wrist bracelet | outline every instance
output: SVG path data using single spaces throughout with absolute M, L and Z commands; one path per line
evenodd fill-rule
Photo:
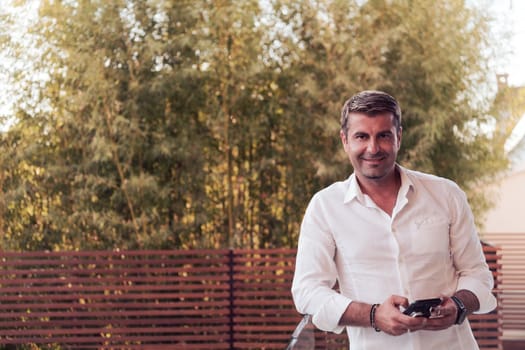
M 377 326 L 375 322 L 375 314 L 376 310 L 379 305 L 380 304 L 373 304 L 370 311 L 370 324 L 373 329 L 377 332 L 379 332 L 381 331 Z

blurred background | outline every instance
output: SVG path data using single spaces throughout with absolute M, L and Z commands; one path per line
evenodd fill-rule
M 361 89 L 381 89 L 395 95 L 403 109 L 404 139 L 399 161 L 404 166 L 452 178 L 465 190 L 475 212 L 481 232 L 525 231 L 507 197 L 518 192 L 505 183 L 524 166 L 523 126 L 525 73 L 523 69 L 524 1 L 386 1 L 295 1 L 285 0 L 217 1 L 24 1 L 4 0 L 0 11 L 2 151 L 0 156 L 2 195 L 0 206 L 0 245 L 8 250 L 150 248 L 295 247 L 301 216 L 311 195 L 326 185 L 350 175 L 351 169 L 338 142 L 339 110 L 345 99 Z

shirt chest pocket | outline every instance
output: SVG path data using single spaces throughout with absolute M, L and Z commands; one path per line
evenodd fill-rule
M 411 238 L 412 252 L 414 255 L 435 254 L 449 254 L 449 233 L 450 225 L 447 219 L 433 219 L 417 222 L 417 221 L 413 224 L 411 232 Z

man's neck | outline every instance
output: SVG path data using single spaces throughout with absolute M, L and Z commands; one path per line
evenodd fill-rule
M 398 169 L 394 168 L 392 172 L 386 176 L 379 179 L 363 178 L 357 175 L 356 176 L 358 182 L 362 192 L 370 197 L 375 202 L 377 206 L 391 216 L 396 203 L 398 193 L 401 186 L 401 177 Z

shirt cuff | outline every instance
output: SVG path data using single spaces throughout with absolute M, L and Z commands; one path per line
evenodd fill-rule
M 487 286 L 481 282 L 475 279 L 473 279 L 466 277 L 462 277 L 459 281 L 457 290 L 468 290 L 472 292 L 478 299 L 480 305 L 479 309 L 473 313 L 478 314 L 482 314 L 487 313 L 495 309 L 497 305 L 497 301 L 491 290 L 487 290 Z
M 334 293 L 327 302 L 323 304 L 321 308 L 313 315 L 312 320 L 313 324 L 318 328 L 322 330 L 337 333 L 341 333 L 346 327 L 338 324 L 342 316 L 352 301 L 352 300 L 338 293 Z

